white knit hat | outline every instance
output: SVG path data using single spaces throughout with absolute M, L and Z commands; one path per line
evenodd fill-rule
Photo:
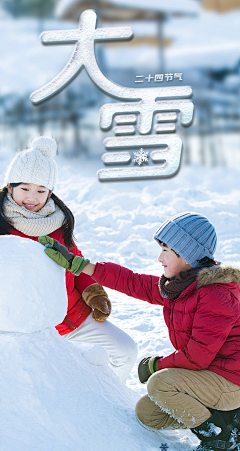
M 42 136 L 38 138 L 36 138 L 32 141 L 30 149 L 24 150 L 17 154 L 10 164 L 6 171 L 4 183 L 6 185 L 10 183 L 30 183 L 40 185 L 45 187 L 52 191 L 56 183 L 57 177 L 57 164 L 52 158 L 56 155 L 57 149 L 57 142 L 52 138 Z

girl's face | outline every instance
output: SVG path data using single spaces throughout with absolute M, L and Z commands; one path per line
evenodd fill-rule
M 22 183 L 17 186 L 12 188 L 9 183 L 8 187 L 8 191 L 12 196 L 13 199 L 18 205 L 23 207 L 30 211 L 36 212 L 40 210 L 45 204 L 47 200 L 51 196 L 52 192 L 48 189 L 44 187 L 34 184 Z
M 165 245 L 161 245 L 162 250 L 159 256 L 158 260 L 162 265 L 164 269 L 164 273 L 165 277 L 169 278 L 173 277 L 179 273 L 179 272 L 184 271 L 185 271 L 192 268 L 191 267 L 184 259 L 179 256 L 177 256 L 173 250 L 167 246 Z

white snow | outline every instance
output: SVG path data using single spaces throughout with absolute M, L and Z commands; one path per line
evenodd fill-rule
M 239 61 L 240 53 L 239 25 L 240 11 L 237 9 L 223 14 L 212 11 L 208 12 L 204 11 L 197 17 L 193 18 L 183 18 L 179 19 L 175 18 L 166 24 L 165 32 L 165 36 L 170 36 L 174 41 L 174 45 L 166 49 L 166 58 L 168 63 L 168 67 L 178 67 L 180 69 L 192 67 L 204 68 L 211 67 L 217 69 L 232 67 Z
M 0 388 L 1 398 L 0 421 L 0 450 L 19 451 L 133 451 L 158 450 L 162 444 L 167 443 L 170 451 L 191 451 L 197 440 L 189 431 L 172 431 L 152 432 L 139 425 L 135 417 L 134 406 L 139 396 L 146 394 L 146 386 L 139 383 L 137 375 L 137 362 L 149 355 L 166 355 L 172 351 L 161 308 L 130 298 L 108 289 L 113 307 L 110 320 L 131 335 L 138 345 L 139 351 L 138 359 L 127 381 L 127 387 L 121 384 L 108 367 L 106 352 L 98 347 L 87 349 L 74 346 L 58 335 L 53 326 L 62 320 L 66 312 L 66 298 L 63 271 L 42 253 L 41 258 L 37 251 L 42 247 L 34 242 L 34 251 L 26 248 L 31 244 L 19 239 L 18 251 L 7 244 L 18 238 L 1 237 L 0 271 L 1 275 L 0 312 Z M 222 138 L 228 143 L 226 152 L 219 135 L 219 143 L 226 165 L 219 168 L 193 166 L 181 168 L 176 177 L 170 179 L 99 184 L 96 174 L 101 165 L 100 159 L 83 159 L 67 160 L 58 156 L 59 178 L 56 193 L 73 211 L 76 221 L 75 234 L 79 248 L 94 262 L 108 260 L 125 265 L 136 271 L 160 275 L 162 270 L 157 260 L 159 248 L 152 238 L 155 231 L 163 221 L 175 214 L 185 211 L 196 211 L 207 216 L 216 227 L 218 236 L 217 260 L 240 260 L 240 235 L 239 140 L 231 141 L 231 134 Z M 43 46 L 39 38 L 39 22 L 31 19 L 12 20 L 5 17 L 1 22 L 0 58 L 1 95 L 18 93 L 20 97 L 44 85 L 60 72 L 72 54 L 73 46 Z M 172 67 L 177 71 L 193 66 L 222 68 L 237 65 L 240 53 L 239 26 L 240 10 L 225 14 L 203 13 L 197 18 L 178 18 L 170 20 L 164 25 L 164 37 L 173 39 L 173 45 L 165 51 L 166 68 Z M 139 67 L 145 67 L 147 71 L 154 69 L 159 58 L 158 49 L 130 47 L 106 49 L 106 60 L 113 67 L 126 66 L 134 60 L 137 75 Z M 44 30 L 77 28 L 77 23 L 53 21 L 43 21 Z M 0 159 L 1 186 L 3 184 L 4 172 L 13 155 L 3 155 L 1 150 Z M 65 299 L 59 302 L 61 295 L 53 285 L 53 280 L 59 280 L 57 285 Z M 143 26 L 136 25 L 136 35 L 147 32 Z M 231 85 L 238 83 L 236 78 L 225 81 Z M 35 288 L 40 281 L 40 292 Z M 32 275 L 28 281 L 26 273 Z
M 59 335 L 54 326 L 62 320 L 66 313 L 67 302 L 64 271 L 55 264 L 45 255 L 43 246 L 31 240 L 13 236 L 0 236 L 1 256 L 0 267 L 1 304 L 0 315 L 1 319 L 0 346 L 0 376 L 1 398 L 0 421 L 0 449 L 16 451 L 68 451 L 98 451 L 127 449 L 131 451 L 147 448 L 151 450 L 157 449 L 158 439 L 154 433 L 149 433 L 136 421 L 134 408 L 138 395 L 121 383 L 117 376 L 107 367 L 108 359 L 107 352 L 100 346 L 96 346 L 89 350 L 82 352 L 79 346 L 75 346 Z M 116 436 L 120 431 L 121 441 L 116 443 Z
M 1 337 L 0 384 L 4 409 L 0 409 L 0 444 L 8 444 L 2 448 L 18 450 L 67 451 L 71 442 L 70 449 L 96 451 L 96 438 L 98 443 L 98 450 L 156 450 L 163 443 L 167 443 L 171 451 L 190 451 L 197 442 L 196 437 L 188 430 L 153 432 L 145 429 L 138 424 L 134 412 L 134 406 L 139 396 L 146 394 L 146 387 L 138 381 L 136 363 L 126 383 L 135 393 L 124 387 L 106 366 L 96 366 L 91 364 L 98 353 L 96 349 L 88 350 L 73 346 L 57 335 L 52 328 L 29 334 L 4 333 Z M 173 215 L 185 211 L 195 211 L 206 215 L 216 227 L 218 238 L 216 258 L 221 261 L 240 261 L 240 209 L 239 166 L 213 168 L 196 166 L 182 167 L 176 177 L 162 180 L 120 182 L 100 184 L 97 179 L 96 173 L 100 165 L 100 159 L 77 159 L 69 160 L 56 156 L 59 169 L 59 181 L 56 192 L 73 211 L 76 221 L 75 235 L 79 247 L 92 262 L 110 260 L 127 266 L 136 271 L 160 275 L 162 271 L 158 261 L 159 247 L 152 237 L 161 223 Z M 139 348 L 138 362 L 147 355 L 166 355 L 172 351 L 161 308 L 133 299 L 108 289 L 113 306 L 110 320 L 134 338 Z M 4 171 L 13 155 L 1 156 L 0 165 L 1 185 L 4 178 Z M 228 148 L 235 163 L 238 150 L 229 136 Z M 79 416 L 77 423 L 75 415 Z
M 97 449 L 98 451 L 128 449 L 132 451 L 148 446 L 147 434 L 136 421 L 134 417 L 134 406 L 136 399 L 136 395 L 121 383 L 108 367 L 90 365 L 82 356 L 80 349 L 61 337 L 54 328 L 47 328 L 31 334 L 0 334 L 0 350 L 1 354 L 0 369 L 1 402 L 0 425 L 0 449 L 15 451 L 92 451 Z M 157 439 L 152 435 L 150 450 L 157 449 Z M 115 441 L 115 436 L 121 430 L 121 440 L 119 445 Z
M 207 429 L 201 429 L 198 431 L 202 436 L 209 437 L 219 436 L 222 431 L 222 429 L 214 424 L 215 423 L 210 423 Z
M 217 69 L 228 68 L 232 68 L 237 65 L 240 57 L 240 45 L 239 32 L 240 10 L 237 9 L 223 14 L 213 11 L 206 11 L 202 10 L 198 16 L 192 17 L 172 17 L 163 22 L 163 38 L 171 41 L 171 44 L 164 47 L 164 68 L 159 67 L 156 63 L 159 59 L 159 48 L 151 45 L 145 45 L 139 46 L 135 45 L 113 47 L 108 49 L 105 55 L 107 64 L 111 67 L 124 67 L 129 66 L 129 62 L 133 61 L 136 68 L 136 74 L 140 75 L 138 68 L 141 68 L 143 76 L 146 76 L 155 69 L 155 73 L 188 71 L 191 68 L 212 68 Z M 157 20 L 156 23 L 126 22 L 121 24 L 121 26 L 131 26 L 134 36 L 132 42 L 134 44 L 134 37 L 158 35 L 159 31 L 156 30 Z
M 1 250 L 0 254 L 1 280 L 0 284 L 1 288 L 0 305 L 0 331 L 12 332 L 31 333 L 47 327 L 53 327 L 60 322 L 65 317 L 67 310 L 67 298 L 65 278 L 65 273 L 63 268 L 57 268 L 44 252 L 44 247 L 38 243 L 28 239 L 25 239 L 14 236 L 0 236 L 0 242 Z
M 44 30 L 40 29 L 39 21 L 35 19 L 28 19 L 24 18 L 16 20 L 5 18 L 0 19 L 0 52 L 1 56 L 0 61 L 0 66 L 1 80 L 0 91 L 1 95 L 16 93 L 21 97 L 42 86 L 56 76 L 63 68 L 69 59 L 74 49 L 74 45 L 44 46 L 41 42 L 40 35 L 41 31 L 57 29 L 72 29 L 77 28 L 76 24 L 71 22 L 59 22 L 55 20 L 48 20 L 44 21 Z
M 138 0 L 138 3 L 134 0 L 108 0 L 107 2 L 110 8 L 112 5 L 121 8 L 127 8 L 135 10 L 152 11 L 160 13 L 169 14 L 183 14 L 187 15 L 196 14 L 200 12 L 200 6 L 196 0 L 183 0 L 180 2 L 176 0 L 169 0 L 166 2 L 163 0 L 148 0 L 147 4 L 144 0 Z M 74 7 L 79 6 L 81 9 L 81 0 L 60 0 L 57 5 L 56 10 L 56 14 L 58 17 L 62 17 Z
M 39 35 L 41 31 L 72 29 L 78 29 L 78 18 L 73 22 L 50 20 L 45 20 L 41 25 L 41 29 L 38 21 L 34 19 L 21 19 L 15 20 L 0 16 L 0 55 L 0 66 L 1 80 L 0 91 L 1 95 L 16 93 L 21 97 L 42 87 L 60 73 L 70 58 L 74 49 L 74 45 L 42 45 Z M 170 38 L 172 44 L 164 49 L 165 71 L 172 71 L 177 72 L 191 68 L 220 68 L 233 67 L 238 63 L 240 56 L 240 45 L 239 32 L 240 10 L 235 10 L 225 14 L 218 14 L 214 12 L 203 12 L 197 17 L 180 17 L 171 19 L 164 23 L 164 38 Z M 144 69 L 143 75 L 147 76 L 150 71 L 161 72 L 158 65 L 159 57 L 159 48 L 147 45 L 143 46 L 127 45 L 121 46 L 121 41 L 118 46 L 106 48 L 103 53 L 108 67 L 132 67 L 132 60 L 137 74 Z M 132 26 L 134 36 L 150 36 L 158 34 L 156 22 L 127 22 L 119 25 L 124 26 Z M 77 76 L 83 80 L 87 80 L 84 71 Z

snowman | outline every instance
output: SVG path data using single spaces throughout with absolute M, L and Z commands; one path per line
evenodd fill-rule
M 134 410 L 138 395 L 123 384 L 108 366 L 108 356 L 104 348 L 97 346 L 88 349 L 75 346 L 59 335 L 55 328 L 67 314 L 67 297 L 65 285 L 65 271 L 46 256 L 42 245 L 34 241 L 14 236 L 0 236 L 0 242 L 0 388 L 0 451 L 114 451 L 159 450 L 162 443 L 166 443 L 166 438 L 142 427 L 137 421 Z M 184 450 L 188 449 L 185 443 Z

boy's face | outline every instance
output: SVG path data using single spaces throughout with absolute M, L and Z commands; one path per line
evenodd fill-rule
M 179 272 L 184 271 L 185 271 L 192 268 L 191 267 L 184 259 L 179 256 L 177 256 L 175 252 L 172 249 L 167 246 L 163 244 L 162 246 L 161 244 L 161 249 L 162 249 L 160 254 L 158 260 L 162 265 L 164 269 L 164 273 L 165 277 L 170 278 L 176 276 Z
M 45 204 L 47 200 L 51 195 L 51 191 L 45 187 L 34 184 L 21 183 L 21 184 L 13 188 L 8 184 L 8 191 L 12 196 L 13 199 L 18 205 L 23 207 L 30 211 L 36 212 L 40 210 Z

